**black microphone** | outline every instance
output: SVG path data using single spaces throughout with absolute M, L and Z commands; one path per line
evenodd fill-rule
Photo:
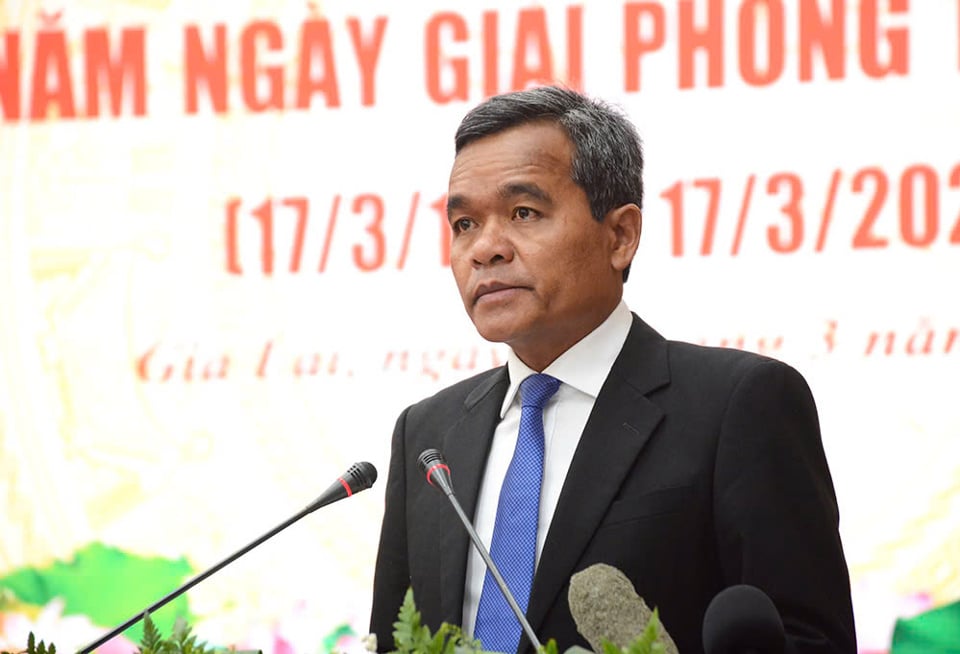
M 726 588 L 714 597 L 705 613 L 702 630 L 703 643 L 705 654 L 783 654 L 785 645 L 784 626 L 780 615 L 772 601 L 762 590 L 750 585 L 737 585 Z
M 312 502 L 308 506 L 305 510 L 305 515 L 328 504 L 335 502 L 372 487 L 377 478 L 377 470 L 370 462 L 359 462 L 354 464 L 326 490 Z
M 473 543 L 492 575 L 531 643 L 536 650 L 541 650 L 542 646 L 516 600 L 479 537 L 471 522 L 464 512 L 454 494 L 449 468 L 441 452 L 432 448 L 423 451 L 418 458 L 418 464 L 420 469 L 425 475 L 428 482 L 443 492 L 451 503 Z
M 295 515 L 183 585 L 152 605 L 148 607 L 94 642 L 83 648 L 78 654 L 90 654 L 95 649 L 122 632 L 143 618 L 145 614 L 154 612 L 233 561 L 307 515 L 321 507 L 345 498 L 371 487 L 377 478 L 377 469 L 370 462 L 360 462 L 353 465 L 326 490 L 305 508 Z

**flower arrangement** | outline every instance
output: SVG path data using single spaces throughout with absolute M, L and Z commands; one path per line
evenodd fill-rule
M 570 603 L 578 630 L 600 654 L 676 654 L 676 646 L 663 627 L 656 609 L 650 611 L 621 571 L 603 564 L 596 564 L 571 577 Z M 412 589 L 408 588 L 393 626 L 394 649 L 389 654 L 488 654 L 480 642 L 467 636 L 459 626 L 443 622 L 434 634 L 422 621 L 421 613 L 417 610 Z M 211 648 L 196 639 L 184 618 L 176 618 L 170 638 L 164 638 L 148 614 L 144 614 L 143 636 L 136 654 L 263 654 L 257 650 L 241 652 L 231 648 Z M 18 652 L 0 652 L 0 654 L 57 654 L 54 644 L 37 643 L 31 631 L 26 650 Z M 551 639 L 539 649 L 538 654 L 560 654 L 556 641 Z M 362 640 L 369 652 L 377 652 L 376 637 L 371 635 Z M 587 648 L 576 646 L 567 649 L 563 654 L 592 654 Z M 625 615 L 615 616 L 609 604 L 612 597 Z M 608 638 L 616 638 L 618 643 L 611 642 Z M 598 614 L 591 617 L 587 613 Z
M 421 615 L 415 604 L 412 589 L 408 589 L 398 614 L 398 619 L 394 624 L 394 649 L 389 654 L 483 654 L 485 651 L 479 641 L 467 637 L 458 626 L 443 622 L 434 635 L 428 626 L 421 623 Z M 626 647 L 621 647 L 607 640 L 603 641 L 603 654 L 667 654 L 667 649 L 660 639 L 662 628 L 655 608 L 652 616 L 640 636 Z M 560 654 L 555 639 L 551 639 L 539 649 L 539 654 Z M 590 650 L 577 646 L 566 649 L 565 654 L 590 654 Z M 377 650 L 374 642 L 371 651 Z

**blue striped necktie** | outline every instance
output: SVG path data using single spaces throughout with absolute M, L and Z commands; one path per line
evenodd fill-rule
M 544 453 L 543 406 L 558 390 L 561 381 L 548 375 L 536 374 L 526 378 L 520 385 L 521 415 L 517 444 L 501 489 L 490 550 L 491 556 L 522 610 L 526 613 L 535 569 L 540 494 L 543 475 Z M 519 643 L 521 627 L 488 569 L 485 576 L 473 636 L 481 641 L 485 651 L 515 653 Z

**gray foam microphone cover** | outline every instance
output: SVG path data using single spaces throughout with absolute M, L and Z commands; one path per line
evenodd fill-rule
M 636 592 L 630 580 L 619 569 L 599 562 L 575 574 L 571 578 L 568 596 L 568 603 L 578 631 L 590 644 L 594 652 L 603 652 L 601 640 L 607 640 L 620 647 L 626 647 L 642 635 L 652 615 L 652 611 Z M 663 616 L 659 616 L 662 626 L 659 639 L 664 645 L 668 654 L 679 654 L 676 645 L 667 632 L 663 620 Z

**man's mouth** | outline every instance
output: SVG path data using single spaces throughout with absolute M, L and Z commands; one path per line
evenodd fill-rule
M 487 297 L 492 300 L 494 297 L 503 296 L 508 292 L 522 289 L 523 287 L 517 285 L 500 282 L 488 282 L 478 286 L 474 294 L 474 305 L 483 298 Z

